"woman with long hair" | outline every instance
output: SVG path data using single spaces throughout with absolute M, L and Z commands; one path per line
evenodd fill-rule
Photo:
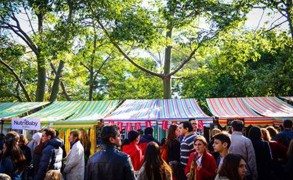
M 151 141 L 153 142 L 149 142 L 146 148 L 146 150 L 144 158 L 144 163 L 140 170 L 138 174 L 138 180 L 172 180 L 172 171 L 169 165 L 164 161 L 160 155 L 160 150 L 159 145 L 155 142 Z
M 13 179 L 22 177 L 22 174 L 25 169 L 26 165 L 26 160 L 24 155 L 18 145 L 19 137 L 19 135 L 14 131 L 10 131 L 5 137 L 5 141 L 0 166 L 0 173 L 4 173 L 9 175 Z
M 246 167 L 246 163 L 244 159 L 240 156 L 242 155 L 234 154 L 228 154 L 225 158 L 221 167 L 215 179 L 216 180 L 244 180 L 247 171 Z
M 80 141 L 84 148 L 84 155 L 85 159 L 85 163 L 86 165 L 89 158 L 90 154 L 91 144 L 89 137 L 86 130 L 82 129 L 79 129 L 80 133 Z
M 161 146 L 161 155 L 164 160 L 171 166 L 173 174 L 173 179 L 180 179 L 178 178 L 184 176 L 184 173 L 179 170 L 178 166 L 180 162 L 180 143 L 178 138 L 180 134 L 180 131 L 178 125 L 174 124 L 173 124 L 169 126 L 168 132 L 165 144 Z
M 211 154 L 207 152 L 207 142 L 205 138 L 205 137 L 199 135 L 195 138 L 194 142 L 195 152 L 191 153 L 189 157 L 187 165 L 185 168 L 185 173 L 188 178 L 188 179 L 207 180 L 214 180 L 214 179 L 216 175 L 216 171 L 217 167 L 216 162 L 214 158 Z

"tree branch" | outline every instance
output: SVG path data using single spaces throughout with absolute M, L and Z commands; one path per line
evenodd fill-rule
M 24 2 L 22 2 L 24 10 L 26 15 L 31 28 L 34 35 L 36 35 L 36 33 L 34 29 L 30 18 L 26 9 L 24 5 Z
M 269 29 L 264 32 L 266 32 L 270 31 L 278 27 L 288 21 L 286 20 L 282 22 Z
M 6 63 L 2 60 L 0 58 L 0 63 L 4 65 L 11 73 L 15 78 L 21 87 L 27 100 L 27 101 L 31 102 L 30 96 L 29 95 L 24 85 L 19 77 L 13 69 Z
M 120 47 L 111 37 L 108 32 L 103 25 L 99 20 L 97 20 L 98 24 L 99 24 L 106 35 L 109 39 L 110 41 L 119 52 L 132 64 L 136 67 L 145 72 L 158 77 L 162 78 L 163 76 L 163 75 L 149 70 L 141 66 L 132 60 Z

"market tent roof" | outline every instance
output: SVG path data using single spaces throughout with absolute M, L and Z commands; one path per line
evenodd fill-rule
M 86 123 L 95 122 L 98 120 L 103 118 L 111 112 L 119 105 L 120 101 L 118 100 L 110 100 L 106 101 L 90 101 L 84 102 L 83 106 L 74 114 L 64 121 L 60 121 L 56 122 L 56 124 L 67 123 Z
M 200 108 L 197 103 L 196 99 L 156 99 L 152 100 L 127 100 L 113 112 L 103 120 L 124 121 L 136 121 L 155 120 L 153 121 L 160 120 L 179 120 L 193 118 L 200 119 L 212 122 L 212 118 L 206 115 Z
M 50 102 L 19 102 L 17 103 L 13 103 L 13 105 L 7 108 L 0 112 L 0 119 L 3 119 L 17 117 L 32 110 L 47 104 Z
M 35 113 L 29 115 L 23 118 L 29 118 L 40 119 L 42 123 L 43 122 L 55 122 L 59 120 L 63 120 L 67 118 L 77 112 L 85 103 L 84 101 L 56 101 L 54 102 L 45 108 Z
M 276 118 L 293 118 L 293 106 L 292 106 L 285 102 L 281 100 L 276 97 L 245 97 L 247 98 L 242 98 L 245 103 L 251 108 L 258 113 L 264 116 Z
M 9 102 L 2 102 L 4 103 L 0 103 L 0 114 L 1 112 L 2 111 L 14 105 L 15 104 L 17 103 Z
M 219 118 L 219 123 L 222 125 L 227 125 L 227 120 L 235 118 L 240 119 L 244 119 L 245 123 L 245 125 L 271 125 L 273 122 L 272 118 L 264 117 L 260 115 L 255 112 L 245 104 L 242 98 L 208 98 L 206 100 L 208 104 L 210 111 L 214 116 Z
M 289 97 L 290 96 L 286 97 L 281 97 L 285 99 L 293 102 L 293 96 Z

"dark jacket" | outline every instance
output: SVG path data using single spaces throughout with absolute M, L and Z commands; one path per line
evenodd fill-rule
M 179 140 L 175 139 L 173 139 L 167 142 L 168 156 L 168 164 L 171 161 L 175 161 L 180 162 L 180 144 Z
M 156 142 L 159 146 L 161 144 L 151 135 L 144 135 L 140 138 L 139 145 L 140 149 L 142 150 L 142 154 L 144 155 L 146 150 L 147 144 L 152 141 Z
M 270 152 L 271 152 L 270 149 L 268 142 L 266 142 L 262 140 L 252 140 L 252 142 L 255 152 L 257 168 L 258 175 L 258 179 L 268 179 L 270 178 L 271 160 L 272 160 Z
M 62 159 L 63 151 L 61 148 L 62 142 L 59 140 L 55 138 L 54 139 L 50 139 L 44 146 L 44 148 L 42 151 L 42 155 L 41 155 L 38 169 L 37 174 L 36 174 L 34 179 L 37 180 L 44 179 L 46 172 L 51 169 L 58 170 L 60 170 L 62 165 Z
M 133 180 L 135 179 L 134 174 L 134 170 L 129 155 L 125 154 L 126 153 L 121 152 L 113 146 L 107 145 L 103 145 L 102 149 L 100 151 L 96 153 L 89 159 L 86 170 L 86 180 Z

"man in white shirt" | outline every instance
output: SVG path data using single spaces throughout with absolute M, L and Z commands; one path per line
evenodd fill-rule
M 256 161 L 255 152 L 251 140 L 244 136 L 242 132 L 242 131 L 244 127 L 243 121 L 238 120 L 234 120 L 231 124 L 232 126 L 231 145 L 229 149 L 229 153 L 241 155 L 247 163 L 248 167 L 248 175 L 252 175 L 252 179 L 257 179 L 258 174 L 257 173 Z

